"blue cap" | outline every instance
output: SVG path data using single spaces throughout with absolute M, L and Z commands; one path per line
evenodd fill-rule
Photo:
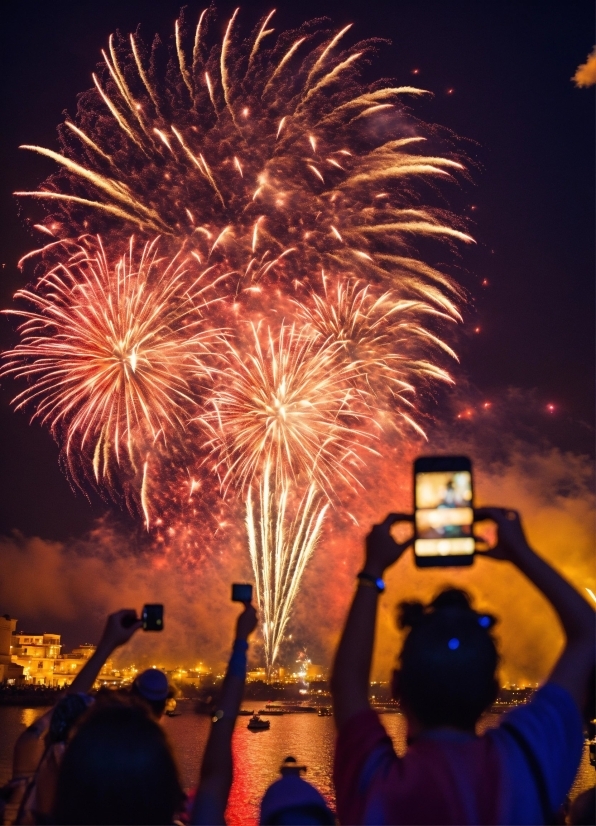
M 165 673 L 158 669 L 153 668 L 145 671 L 138 675 L 134 682 L 134 686 L 139 694 L 147 700 L 153 702 L 167 699 L 169 691 L 169 686 L 167 677 Z
M 270 786 L 265 793 L 261 802 L 260 823 L 270 822 L 273 816 L 287 810 L 309 806 L 318 806 L 324 811 L 330 812 L 325 800 L 315 787 L 295 774 L 286 774 Z

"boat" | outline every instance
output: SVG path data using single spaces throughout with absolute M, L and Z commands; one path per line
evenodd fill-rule
M 317 707 L 300 704 L 290 704 L 286 703 L 283 707 L 283 711 L 287 713 L 312 713 L 316 714 L 318 711 Z
M 266 704 L 264 708 L 258 711 L 258 715 L 271 716 L 280 716 L 285 713 L 283 708 L 277 705 L 271 704 Z
M 166 704 L 165 711 L 165 715 L 169 717 L 174 717 L 181 716 L 181 712 L 176 710 L 177 704 L 176 699 L 172 697 L 167 699 Z
M 266 730 L 270 728 L 270 720 L 263 720 L 257 715 L 259 714 L 254 714 L 249 721 L 247 727 L 248 729 L 253 731 Z
M 252 710 L 246 710 L 242 709 L 238 711 L 238 716 L 247 716 L 251 717 L 255 714 L 254 709 Z
M 332 711 L 330 707 L 320 707 L 318 710 L 318 716 L 321 717 L 327 717 L 332 716 Z

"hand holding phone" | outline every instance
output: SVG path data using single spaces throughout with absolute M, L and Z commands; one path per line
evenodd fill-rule
M 243 610 L 237 618 L 236 629 L 236 640 L 247 640 L 256 627 L 258 619 L 256 608 L 251 603 L 246 603 Z
M 486 507 L 475 510 L 475 522 L 483 522 L 490 521 L 495 530 L 491 531 L 492 536 L 488 537 L 480 529 L 478 533 L 479 546 L 482 550 L 482 556 L 494 559 L 515 562 L 519 555 L 531 550 L 525 535 L 519 513 L 515 510 L 509 508 L 495 507 Z
M 382 577 L 385 570 L 391 566 L 397 561 L 412 542 L 412 538 L 407 538 L 405 542 L 397 543 L 392 535 L 392 528 L 397 524 L 403 522 L 412 522 L 412 515 L 392 513 L 388 515 L 382 523 L 373 526 L 366 538 L 366 555 L 364 571 L 368 574 L 378 577 Z
M 111 651 L 120 646 L 125 644 L 141 626 L 141 622 L 138 618 L 134 609 L 123 609 L 108 616 L 106 624 L 100 644 L 105 646 Z

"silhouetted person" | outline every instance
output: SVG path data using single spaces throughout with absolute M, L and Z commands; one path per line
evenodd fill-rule
M 528 546 L 517 512 L 496 508 L 477 510 L 475 520 L 492 519 L 498 527 L 497 547 L 481 555 L 512 562 L 550 602 L 558 614 L 567 642 L 547 681 L 528 704 L 506 714 L 498 727 L 477 738 L 474 725 L 495 699 L 498 687 L 495 676 L 497 654 L 490 630 L 493 618 L 473 611 L 465 594 L 452 588 L 442 593 L 429 605 L 403 604 L 400 622 L 409 632 L 401 651 L 399 668 L 394 674 L 394 694 L 401 702 L 408 724 L 408 750 L 403 758 L 397 758 L 390 739 L 367 701 L 378 598 L 384 571 L 398 560 L 412 541 L 398 545 L 390 535 L 391 525 L 412 516 L 391 515 L 380 525 L 375 526 L 367 538 L 365 564 L 339 645 L 332 675 L 332 690 L 338 735 L 334 771 L 339 822 L 349 824 L 535 824 L 549 822 L 569 791 L 580 762 L 583 746 L 582 713 L 589 673 L 594 667 L 594 613 L 585 600 Z
M 179 779 L 176 764 L 164 730 L 150 714 L 138 705 L 125 703 L 102 706 L 90 711 L 71 741 L 64 755 L 58 779 L 53 822 L 62 824 L 171 824 L 182 809 L 185 798 Z
M 288 757 L 281 766 L 280 771 L 282 777 L 270 785 L 266 791 L 261 802 L 259 823 L 263 826 L 324 826 L 336 824 L 335 818 L 319 791 L 311 784 L 304 780 L 301 775 L 306 772 L 306 766 L 299 766 L 294 758 Z
M 165 713 L 167 701 L 173 696 L 173 691 L 169 685 L 167 677 L 165 673 L 159 669 L 155 668 L 151 668 L 146 670 L 137 676 L 131 687 L 131 696 L 147 704 L 153 715 L 157 720 L 161 719 Z
M 19 737 L 14 747 L 13 771 L 14 777 L 23 776 L 28 777 L 29 781 L 21 800 L 16 823 L 25 825 L 45 821 L 50 817 L 54 804 L 56 782 L 62 758 L 71 729 L 93 700 L 89 694 L 104 664 L 116 648 L 126 644 L 142 624 L 133 609 L 123 609 L 108 616 L 104 630 L 95 651 L 85 663 L 66 691 L 66 695 L 49 711 L 31 725 Z
M 198 787 L 192 807 L 191 816 L 191 824 L 225 824 L 225 813 L 233 777 L 232 737 L 245 686 L 247 662 L 248 638 L 257 625 L 257 614 L 253 605 L 246 602 L 243 612 L 238 616 L 232 652 L 222 686 L 218 702 L 218 706 L 213 715 L 211 729 L 203 757 Z
M 569 812 L 569 819 L 568 821 L 571 826 L 593 826 L 596 822 L 596 786 L 579 794 L 571 804 Z

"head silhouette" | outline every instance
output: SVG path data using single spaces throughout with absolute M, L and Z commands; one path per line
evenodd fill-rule
M 495 621 L 492 616 L 478 613 L 472 609 L 468 595 L 462 590 L 450 588 L 442 591 L 428 606 L 418 602 L 401 602 L 398 611 L 398 621 L 401 628 L 409 629 L 399 657 L 399 668 L 394 675 L 394 693 L 401 702 L 407 716 L 416 720 L 423 728 L 450 727 L 468 731 L 473 729 L 480 716 L 492 703 L 496 697 L 498 686 L 495 676 L 498 658 L 495 642 L 490 630 Z
M 82 722 L 66 750 L 59 774 L 54 815 L 54 822 L 64 824 L 166 824 L 172 822 L 184 799 L 175 762 L 163 729 L 142 707 L 126 704 L 110 704 L 92 710 Z

